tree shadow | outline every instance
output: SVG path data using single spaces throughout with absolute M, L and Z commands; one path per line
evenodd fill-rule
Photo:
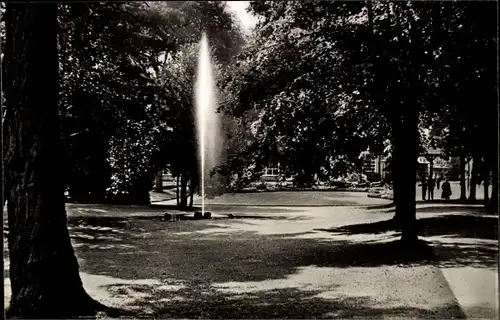
M 452 199 L 448 200 L 442 199 L 426 200 L 422 200 L 420 199 L 415 201 L 418 204 L 450 204 L 475 205 L 480 205 L 484 204 L 484 200 L 480 199 L 473 200 L 465 199 Z
M 92 274 L 109 276 L 124 279 L 157 279 L 163 283 L 174 280 L 189 284 L 180 290 L 168 290 L 158 285 L 114 285 L 108 288 L 134 310 L 134 317 L 177 318 L 344 318 L 378 318 L 389 317 L 446 318 L 450 316 L 463 319 L 463 314 L 457 305 L 444 306 L 433 310 L 414 308 L 385 308 L 375 307 L 370 298 L 355 298 L 338 295 L 334 300 L 316 297 L 319 291 L 307 291 L 290 288 L 265 291 L 256 294 L 230 295 L 214 290 L 212 283 L 265 281 L 271 279 L 283 279 L 305 266 L 346 268 L 355 267 L 378 267 L 388 265 L 408 266 L 436 264 L 436 251 L 423 240 L 411 246 L 400 241 L 377 242 L 365 241 L 360 243 L 344 240 L 326 243 L 315 239 L 298 239 L 242 234 L 210 240 L 202 240 L 192 235 L 178 236 L 162 224 L 150 219 L 86 218 L 69 219 L 70 234 L 77 230 L 95 235 L 110 233 L 120 238 L 120 242 L 134 248 L 115 246 L 111 251 L 98 248 L 79 247 L 75 249 L 79 258 L 84 260 L 82 271 Z M 482 260 L 478 257 L 467 257 L 460 249 L 444 247 L 448 263 L 470 263 L 472 259 Z M 77 241 L 81 243 L 97 243 L 92 239 L 83 237 Z M 168 224 L 174 228 L 185 228 L 181 224 Z M 202 221 L 194 228 L 206 228 Z M 343 227 L 344 233 L 355 234 L 350 230 Z M 101 240 L 103 246 L 110 240 Z M 131 295 L 135 298 L 127 300 L 127 295 Z M 140 312 L 148 308 L 148 313 Z
M 225 294 L 206 286 L 193 286 L 176 292 L 159 290 L 151 287 L 135 288 L 141 292 L 141 299 L 134 299 L 132 295 L 128 307 L 134 310 L 143 310 L 137 313 L 138 318 L 200 318 L 223 319 L 253 319 L 314 318 L 372 318 L 377 319 L 391 317 L 438 319 L 451 317 L 460 319 L 464 319 L 465 315 L 457 304 L 447 304 L 431 309 L 404 307 L 392 307 L 382 308 L 370 297 L 348 297 L 337 294 L 335 298 L 322 298 L 317 295 L 323 291 L 319 290 L 301 290 L 297 288 L 276 289 L 242 294 Z
M 376 205 L 372 205 L 365 207 L 365 209 L 370 210 L 388 209 L 391 208 L 395 207 L 395 206 L 394 202 L 391 202 L 387 204 Z
M 261 212 L 264 213 L 268 213 L 271 211 L 274 213 L 279 213 L 296 212 L 301 210 L 293 209 L 290 207 L 306 207 L 299 205 L 285 205 L 291 208 L 284 208 L 279 206 L 273 205 L 256 205 L 234 204 L 205 204 L 205 211 L 231 211 L 231 213 L 243 213 L 248 212 L 257 213 Z M 179 211 L 192 212 L 197 211 L 201 211 L 201 207 L 197 207 L 189 208 L 185 210 L 181 209 L 175 205 L 150 204 L 150 208 L 155 209 L 161 209 Z M 324 207 L 329 207 L 327 206 L 321 206 Z
M 367 241 L 358 243 L 347 240 L 339 240 L 332 242 L 326 242 L 315 239 L 300 239 L 244 233 L 227 234 L 223 236 L 187 233 L 181 234 L 167 230 L 155 221 L 134 219 L 120 235 L 122 237 L 121 246 L 116 245 L 112 248 L 105 248 L 105 241 L 100 247 L 80 246 L 76 250 L 79 257 L 91 263 L 85 263 L 84 271 L 93 274 L 100 274 L 127 279 L 172 279 L 207 282 L 248 281 L 261 281 L 271 279 L 280 279 L 297 271 L 299 267 L 314 265 L 328 267 L 348 268 L 353 266 L 374 267 L 385 265 L 426 264 L 432 264 L 435 258 L 429 246 L 422 241 L 411 248 L 397 241 L 385 243 L 371 243 Z M 82 239 L 80 243 L 95 243 L 91 240 Z M 208 226 L 201 224 L 195 228 L 203 229 Z
M 498 239 L 498 218 L 488 216 L 466 215 L 455 214 L 453 215 L 446 215 L 422 218 L 416 220 L 416 227 L 419 235 L 427 237 L 441 235 L 453 235 L 457 237 L 468 238 L 473 238 L 493 240 Z M 397 230 L 399 229 L 397 222 L 394 219 L 369 223 L 349 225 L 331 229 L 321 229 L 321 231 L 325 231 L 346 234 L 350 235 L 355 234 L 379 234 Z
M 498 268 L 498 243 L 491 240 L 498 240 L 498 219 L 494 217 L 463 215 L 445 215 L 436 217 L 422 218 L 417 221 L 418 234 L 426 238 L 428 242 L 417 251 L 411 250 L 409 258 L 416 260 L 413 262 L 432 262 L 444 267 L 459 267 Z M 351 225 L 330 229 L 323 229 L 323 231 L 346 235 L 373 234 L 381 234 L 390 232 L 398 229 L 397 223 L 393 219 L 371 223 Z M 386 250 L 394 250 L 393 246 L 397 241 L 393 243 L 382 244 L 371 247 L 369 243 L 361 244 L 362 250 L 369 250 L 365 255 L 372 255 L 381 261 L 390 262 L 395 254 L 405 258 L 404 246 L 391 253 L 386 252 Z M 421 259 L 426 257 L 431 259 Z
M 202 208 L 198 206 L 187 207 L 183 207 L 178 205 L 172 204 L 167 204 L 151 203 L 149 207 L 153 209 L 162 209 L 187 212 L 201 211 Z
M 484 207 L 471 205 L 467 206 L 463 205 L 430 205 L 428 206 L 418 206 L 416 210 L 419 213 L 446 213 L 453 212 L 462 213 L 485 214 L 485 210 Z M 395 212 L 395 207 L 392 209 L 385 212 Z M 430 202 L 425 204 L 431 204 Z

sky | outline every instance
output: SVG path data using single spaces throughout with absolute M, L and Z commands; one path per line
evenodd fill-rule
M 256 17 L 246 11 L 246 9 L 249 5 L 249 1 L 227 1 L 227 4 L 230 10 L 234 12 L 241 22 L 245 31 L 248 31 L 254 27 L 257 21 Z

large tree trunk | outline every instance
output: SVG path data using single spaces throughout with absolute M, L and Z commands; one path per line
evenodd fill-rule
M 8 62 L 4 84 L 8 114 L 5 123 L 7 131 L 4 162 L 8 195 L 8 240 L 12 296 L 6 317 L 29 318 L 56 318 L 94 314 L 98 304 L 88 296 L 83 287 L 79 274 L 79 266 L 72 247 L 66 223 L 63 172 L 63 154 L 58 115 L 57 4 L 25 3 L 7 2 L 6 7 L 6 31 L 5 58 Z
M 467 199 L 466 192 L 466 179 L 465 175 L 466 175 L 465 171 L 466 165 L 466 160 L 465 156 L 462 151 L 460 152 L 459 161 L 460 183 L 460 200 L 465 200 Z
M 419 68 L 421 68 L 416 61 L 419 50 L 419 36 L 415 29 L 416 25 L 410 12 L 410 3 L 407 9 L 407 19 L 409 35 L 408 42 L 408 47 L 406 51 L 408 62 L 408 66 L 403 74 L 406 79 L 407 84 L 405 87 L 406 94 L 399 96 L 404 104 L 396 107 L 394 117 L 397 121 L 392 121 L 394 130 L 394 153 L 398 159 L 398 165 L 397 172 L 394 177 L 397 182 L 396 186 L 398 190 L 396 201 L 396 215 L 399 221 L 401 229 L 401 239 L 406 245 L 410 245 L 414 244 L 418 241 L 416 219 L 416 178 L 418 167 L 419 146 L 420 136 L 418 128 L 419 114 L 419 103 L 417 98 L 420 93 L 420 81 L 418 78 Z
M 163 192 L 163 172 L 161 170 L 156 174 L 155 181 L 155 192 Z
M 471 173 L 470 187 L 469 192 L 469 200 L 471 201 L 475 201 L 477 197 L 476 196 L 479 169 L 480 163 L 479 165 L 480 158 L 478 157 L 474 157 L 473 160 L 472 168 Z
M 416 226 L 416 175 L 418 167 L 417 161 L 418 155 L 418 137 L 417 116 L 408 114 L 404 123 L 397 125 L 395 132 L 393 155 L 394 181 L 394 187 L 395 219 L 400 226 L 402 235 L 401 239 L 405 242 L 414 242 L 418 240 Z

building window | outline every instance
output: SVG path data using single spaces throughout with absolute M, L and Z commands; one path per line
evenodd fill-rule
M 267 176 L 275 176 L 279 175 L 280 171 L 279 167 L 279 163 L 278 165 L 273 165 L 269 166 L 264 169 L 264 175 Z

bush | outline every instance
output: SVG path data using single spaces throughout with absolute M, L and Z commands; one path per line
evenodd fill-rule
M 372 172 L 368 172 L 370 173 L 366 173 L 367 181 L 370 182 L 376 182 L 381 181 L 381 175 L 378 173 Z
M 259 191 L 267 190 L 267 185 L 263 182 L 260 183 L 256 185 L 256 190 L 261 190 Z
M 313 186 L 314 182 L 314 180 L 312 176 L 307 174 L 299 174 L 295 176 L 293 180 L 293 184 L 295 187 L 302 188 L 310 188 Z
M 156 173 L 159 169 L 158 164 L 159 149 L 156 140 L 154 139 L 155 129 L 150 127 L 146 121 L 128 121 L 127 126 L 121 129 L 121 135 L 114 137 L 110 140 L 110 147 L 108 153 L 108 160 L 112 172 L 111 177 L 111 185 L 106 189 L 108 201 L 117 204 L 132 204 L 141 205 L 150 203 L 149 194 Z

